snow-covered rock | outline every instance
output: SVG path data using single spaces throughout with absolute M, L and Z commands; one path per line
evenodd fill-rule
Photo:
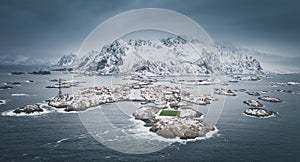
M 215 129 L 213 125 L 208 124 L 200 120 L 193 119 L 187 118 L 172 118 L 168 120 L 160 120 L 159 122 L 155 123 L 153 127 L 149 130 L 159 135 L 166 138 L 174 138 L 178 137 L 182 139 L 193 139 L 197 137 L 203 137 L 209 132 L 214 130 Z
M 151 126 L 150 131 L 155 133 L 160 136 L 167 138 L 176 138 L 178 137 L 182 139 L 193 139 L 197 137 L 203 137 L 209 132 L 214 130 L 215 128 L 214 126 L 204 122 L 204 121 L 200 120 L 202 113 L 193 109 L 194 108 L 183 106 L 175 109 L 171 108 L 160 108 L 153 106 L 144 106 L 134 111 L 133 115 L 137 120 L 141 120 L 145 122 L 145 126 Z M 164 111 L 178 111 L 178 115 L 162 115 L 161 112 Z
M 13 113 L 18 114 L 22 113 L 29 114 L 36 112 L 43 112 L 43 109 L 38 106 L 40 105 L 34 104 L 28 104 L 30 105 L 26 105 L 21 107 L 14 110 Z
M 263 107 L 263 103 L 262 105 L 259 101 L 253 100 L 246 100 L 248 101 L 244 101 L 242 102 L 250 106 L 257 107 Z
M 236 96 L 236 95 L 233 91 L 229 89 L 224 89 L 222 88 L 218 89 L 220 88 L 215 88 L 214 91 L 215 94 L 223 95 L 232 96 Z
M 273 116 L 278 114 L 277 112 L 271 111 L 265 109 L 259 108 L 249 108 L 245 110 L 244 113 L 246 115 L 256 117 L 268 117 Z
M 189 107 L 182 107 L 178 108 L 178 111 L 180 111 L 180 113 L 179 117 L 184 118 L 198 118 L 202 116 L 202 113 L 193 109 Z
M 278 98 L 267 96 L 261 96 L 263 97 L 259 97 L 257 98 L 264 101 L 275 102 L 282 102 L 282 100 Z
M 260 96 L 260 93 L 255 91 L 251 91 L 253 92 L 245 92 L 248 94 L 254 96 Z
M 75 98 L 71 95 L 67 94 L 60 96 L 55 96 L 48 100 L 48 105 L 56 108 L 64 108 L 71 104 L 71 103 L 74 99 Z
M 159 109 L 155 107 L 151 106 L 146 106 L 142 107 L 137 110 L 133 113 L 133 115 L 136 119 L 143 120 L 149 120 L 154 119 L 156 115 L 154 114 L 157 114 L 159 111 Z

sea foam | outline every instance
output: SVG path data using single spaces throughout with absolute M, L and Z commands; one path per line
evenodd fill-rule
M 30 96 L 27 94 L 11 94 L 11 96 Z
M 0 105 L 2 105 L 6 104 L 6 100 L 0 100 L 1 101 Z

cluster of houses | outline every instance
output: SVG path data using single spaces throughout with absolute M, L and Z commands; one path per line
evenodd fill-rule
M 139 102 L 142 104 L 152 103 L 159 107 L 165 107 L 169 106 L 174 107 L 183 105 L 192 104 L 204 105 L 209 104 L 211 100 L 217 100 L 211 95 L 207 94 L 203 94 L 196 96 L 194 96 L 188 92 L 177 87 L 172 87 L 161 85 L 153 85 L 149 82 L 138 82 L 129 84 L 128 83 L 113 87 L 107 87 L 103 86 L 86 88 L 74 94 L 70 95 L 68 94 L 55 96 L 48 100 L 48 105 L 58 108 L 65 108 L 65 111 L 79 111 L 84 110 L 90 107 L 94 107 L 103 104 L 121 101 L 130 101 Z

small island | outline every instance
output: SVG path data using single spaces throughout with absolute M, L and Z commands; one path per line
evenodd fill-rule
M 36 71 L 30 72 L 27 74 L 40 75 L 48 75 L 52 73 L 50 71 L 46 71 L 40 70 L 41 71 Z
M 24 75 L 26 73 L 22 72 L 12 72 L 11 75 Z
M 245 92 L 249 95 L 256 96 L 260 96 L 260 93 L 255 91 L 251 92 Z
M 229 89 L 225 89 L 221 88 L 222 89 L 216 88 L 214 90 L 215 95 L 216 94 L 230 96 L 236 96 L 236 95 L 233 91 Z
M 246 92 L 248 90 L 244 89 L 235 89 L 234 92 Z
M 246 100 L 248 101 L 244 101 L 242 102 L 250 106 L 257 107 L 263 107 L 263 103 L 262 105 L 259 101 L 253 100 Z
M 204 137 L 208 132 L 216 130 L 214 126 L 204 122 L 201 118 L 203 114 L 189 107 L 184 106 L 180 107 L 176 107 L 178 106 L 172 107 L 168 106 L 167 108 L 161 108 L 153 106 L 145 106 L 147 107 L 142 107 L 133 113 L 133 117 L 138 120 L 145 121 L 145 127 L 151 127 L 149 130 L 156 133 L 156 134 L 165 138 L 172 138 L 189 139 L 193 139 L 199 137 Z
M 34 104 L 28 104 L 30 105 L 26 105 L 21 107 L 14 110 L 13 112 L 17 114 L 23 113 L 27 114 L 31 114 L 37 112 L 41 112 L 45 111 L 43 109 L 38 106 L 40 105 Z
M 21 85 L 21 83 L 19 82 L 7 82 L 6 85 Z
M 0 86 L 0 90 L 11 89 L 14 87 L 7 85 L 3 85 L 5 86 Z
M 279 89 L 276 91 L 284 93 L 296 93 L 290 90 L 283 90 Z
M 266 110 L 268 109 L 256 108 L 249 108 L 245 110 L 244 113 L 245 115 L 253 117 L 269 117 L 274 116 L 278 114 L 277 112 Z
M 282 102 L 282 100 L 278 98 L 267 96 L 264 96 L 257 98 L 264 101 L 273 102 Z

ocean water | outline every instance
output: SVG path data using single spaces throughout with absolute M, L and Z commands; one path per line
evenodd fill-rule
M 127 154 L 116 151 L 100 143 L 91 136 L 82 123 L 79 114 L 75 113 L 63 113 L 54 109 L 48 109 L 49 113 L 31 116 L 7 116 L 8 111 L 27 104 L 38 103 L 57 94 L 57 90 L 43 88 L 51 83 L 47 80 L 58 78 L 81 80 L 88 81 L 81 86 L 92 86 L 95 84 L 108 85 L 112 85 L 124 82 L 121 78 L 113 78 L 109 76 L 95 77 L 73 77 L 69 74 L 64 74 L 60 72 L 53 72 L 53 74 L 44 76 L 36 75 L 7 75 L 13 71 L 22 71 L 29 72 L 37 68 L 20 66 L 8 67 L 0 67 L 0 85 L 9 82 L 21 82 L 21 86 L 14 86 L 13 89 L 0 91 L 0 100 L 5 100 L 6 104 L 0 105 L 0 111 L 2 115 L 0 117 L 0 161 L 273 161 L 299 161 L 300 155 L 300 133 L 299 129 L 300 119 L 299 117 L 300 113 L 300 86 L 285 86 L 271 87 L 271 82 L 287 82 L 289 81 L 300 82 L 300 74 L 272 75 L 268 78 L 264 77 L 261 81 L 251 82 L 245 81 L 237 83 L 232 83 L 226 88 L 235 89 L 245 88 L 250 91 L 260 91 L 264 90 L 269 92 L 261 95 L 267 95 L 277 97 L 283 100 L 283 103 L 274 103 L 262 102 L 266 109 L 279 112 L 278 116 L 265 119 L 248 117 L 242 114 L 248 106 L 241 102 L 247 99 L 258 99 L 254 96 L 250 96 L 243 92 L 236 92 L 237 96 L 225 98 L 224 106 L 216 125 L 218 132 L 211 137 L 207 139 L 184 143 L 176 142 L 159 151 L 146 154 Z M 88 111 L 90 113 L 100 111 L 106 114 L 115 125 L 125 129 L 130 117 L 115 107 L 118 106 L 125 110 L 128 107 L 138 107 L 139 105 L 130 105 L 131 103 L 120 103 L 117 105 L 113 104 L 109 105 L 105 105 Z M 194 108 L 206 114 L 219 105 L 215 101 L 211 105 L 203 106 L 195 106 Z M 196 93 L 207 91 L 204 86 L 191 87 L 190 85 L 185 87 L 193 90 L 197 89 Z M 71 89 L 63 89 L 63 93 L 70 93 L 83 87 L 78 87 Z M 286 93 L 278 92 L 278 89 L 291 90 L 295 93 Z M 139 143 L 141 148 L 148 146 L 143 144 L 143 140 L 147 143 L 147 139 L 143 138 Z M 27 83 L 26 80 L 34 80 L 34 83 Z M 128 145 L 128 150 L 135 145 Z M 221 96 L 215 95 L 217 98 Z

